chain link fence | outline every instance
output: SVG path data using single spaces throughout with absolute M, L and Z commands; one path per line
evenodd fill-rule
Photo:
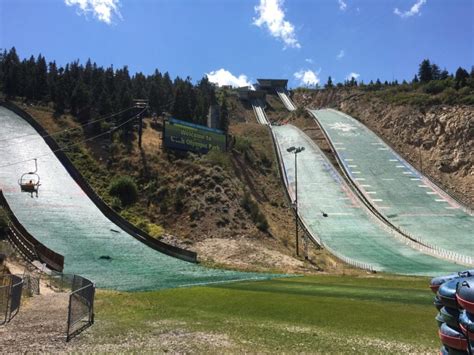
M 23 279 L 17 275 L 0 275 L 0 325 L 7 323 L 13 319 L 18 313 L 20 308 L 22 292 L 23 288 Z
M 67 336 L 66 341 L 70 341 L 74 337 L 90 326 L 94 323 L 94 307 L 95 285 L 89 280 L 78 275 L 73 275 L 71 291 L 69 298 L 68 318 L 67 327 Z

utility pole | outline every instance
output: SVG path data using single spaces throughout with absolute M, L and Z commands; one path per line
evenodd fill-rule
M 286 150 L 291 153 L 294 153 L 295 157 L 295 200 L 294 204 L 295 214 L 295 237 L 296 251 L 296 255 L 299 256 L 299 247 L 298 226 L 298 189 L 297 168 L 297 154 L 301 152 L 306 148 L 303 147 L 296 147 L 292 146 Z
M 137 117 L 139 121 L 139 125 L 138 130 L 139 128 L 138 135 L 138 145 L 140 149 L 142 147 L 142 143 L 143 123 L 143 114 L 145 109 L 148 108 L 148 100 L 144 99 L 134 99 L 133 101 L 134 103 L 134 107 L 141 110 Z

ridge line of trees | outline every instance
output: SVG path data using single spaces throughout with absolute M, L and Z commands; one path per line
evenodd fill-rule
M 21 97 L 28 101 L 42 102 L 46 104 L 52 103 L 56 114 L 62 114 L 68 111 L 81 122 L 86 122 L 101 116 L 113 113 L 132 106 L 133 98 L 148 98 L 151 109 L 159 115 L 165 111 L 177 118 L 199 124 L 206 124 L 209 107 L 217 103 L 214 85 L 205 76 L 194 85 L 189 77 L 184 78 L 177 77 L 172 81 L 168 72 L 162 73 L 157 69 L 150 75 L 144 75 L 141 71 L 131 76 L 127 66 L 117 69 L 112 66 L 104 67 L 98 65 L 89 59 L 84 65 L 77 60 L 62 66 L 58 66 L 55 61 L 47 62 L 45 57 L 40 54 L 36 57 L 32 56 L 21 60 L 14 46 L 8 51 L 0 52 L 0 89 L 8 99 Z
M 360 86 L 368 89 L 369 90 L 377 90 L 383 87 L 404 85 L 408 86 L 409 85 L 415 86 L 420 85 L 425 85 L 424 90 L 427 93 L 431 93 L 436 94 L 448 88 L 459 90 L 466 87 L 469 89 L 474 89 L 474 66 L 472 66 L 470 73 L 465 69 L 459 66 L 455 73 L 450 73 L 445 69 L 441 70 L 437 64 L 431 63 L 429 59 L 425 59 L 420 63 L 418 71 L 410 83 L 404 80 L 400 83 L 397 80 L 381 82 L 379 78 L 375 82 L 372 80 L 367 84 L 358 81 L 353 76 L 350 80 L 346 80 L 342 83 L 335 84 L 331 76 L 330 75 L 323 89 L 330 89 L 336 87 L 355 87 Z

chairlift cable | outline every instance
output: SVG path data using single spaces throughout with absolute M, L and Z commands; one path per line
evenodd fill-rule
M 73 127 L 59 131 L 54 132 L 50 134 L 42 135 L 39 136 L 42 138 L 50 137 L 54 136 L 70 131 L 76 130 L 82 127 L 108 119 L 123 113 L 135 107 L 133 107 L 133 106 L 113 114 L 102 117 L 92 121 L 87 122 L 76 127 Z M 13 140 L 30 136 L 34 136 L 38 137 L 38 133 L 31 133 L 29 134 L 21 135 L 19 136 L 0 139 L 0 142 L 6 141 Z M 24 142 L 19 142 L 17 143 L 11 143 L 14 144 L 22 143 Z
M 147 109 L 148 108 L 144 108 L 140 113 L 133 115 L 133 117 L 123 122 L 119 125 L 107 131 L 106 131 L 94 136 L 60 148 L 38 156 L 20 161 L 18 161 L 3 165 L 0 165 L 0 168 L 3 168 L 15 165 L 33 160 L 50 155 L 52 153 L 54 153 L 65 150 L 71 147 L 73 147 L 100 137 L 110 133 L 114 131 L 135 119 Z

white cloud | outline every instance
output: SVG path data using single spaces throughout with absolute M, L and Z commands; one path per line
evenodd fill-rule
M 285 20 L 285 13 L 282 7 L 284 0 L 260 0 L 260 4 L 254 8 L 259 18 L 254 18 L 253 24 L 259 27 L 265 26 L 273 37 L 277 38 L 283 41 L 286 47 L 297 48 L 302 48 L 296 37 L 294 25 L 288 21 Z
M 67 6 L 77 6 L 78 14 L 82 14 L 86 15 L 91 14 L 100 21 L 104 22 L 107 24 L 111 24 L 114 17 L 122 18 L 121 14 L 119 10 L 120 4 L 120 0 L 64 0 Z
M 342 0 L 338 0 L 339 8 L 341 11 L 345 11 L 347 7 L 347 4 Z
M 402 12 L 397 8 L 394 9 L 394 13 L 402 18 L 405 18 L 410 17 L 415 15 L 420 14 L 421 7 L 426 3 L 426 0 L 417 0 L 415 4 L 410 8 L 410 10 Z
M 210 82 L 217 84 L 220 86 L 226 85 L 230 85 L 234 87 L 252 86 L 246 75 L 241 74 L 237 77 L 230 72 L 222 68 L 216 71 L 212 71 L 209 73 L 205 73 Z
M 360 74 L 359 73 L 351 72 L 346 78 L 346 80 L 351 80 L 353 77 L 356 81 L 360 76 Z
M 312 64 L 314 63 L 313 59 L 309 58 L 307 58 L 306 57 L 305 62 Z
M 315 72 L 311 70 L 307 69 L 309 70 L 301 70 L 297 72 L 294 73 L 294 77 L 300 81 L 300 85 L 305 86 L 316 86 L 320 81 L 319 76 L 319 72 Z
M 340 60 L 341 59 L 345 56 L 345 51 L 341 49 L 339 53 L 337 54 L 336 59 Z

